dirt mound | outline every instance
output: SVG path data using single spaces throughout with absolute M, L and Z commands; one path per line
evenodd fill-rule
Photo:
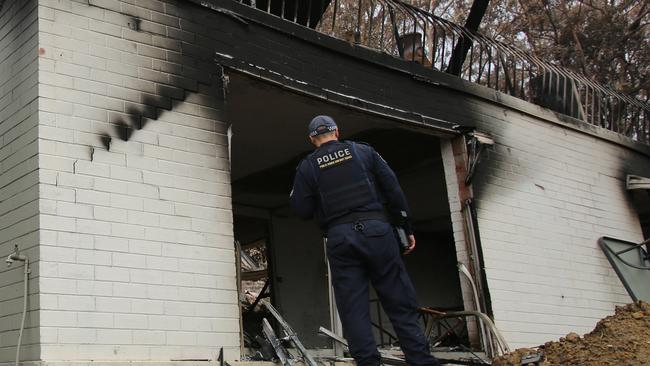
M 616 308 L 615 314 L 599 321 L 594 330 L 582 337 L 574 333 L 570 333 L 558 341 L 548 342 L 536 349 L 520 349 L 495 359 L 491 366 L 521 366 L 522 357 L 542 351 L 544 355 L 542 366 L 606 366 L 650 366 L 650 304 L 643 302 L 638 302 Z

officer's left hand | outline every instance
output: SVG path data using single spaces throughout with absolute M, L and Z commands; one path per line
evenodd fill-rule
M 409 235 L 408 238 L 409 244 L 409 248 L 402 254 L 407 255 L 410 253 L 414 250 L 416 246 L 416 242 L 415 237 L 414 235 Z

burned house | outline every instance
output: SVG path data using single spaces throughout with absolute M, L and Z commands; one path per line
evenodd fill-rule
M 314 354 L 331 355 L 341 352 L 329 338 L 317 336 L 320 325 L 340 333 L 329 287 L 323 240 L 316 225 L 299 221 L 288 208 L 288 194 L 297 162 L 311 149 L 306 138 L 306 122 L 317 113 L 336 118 L 344 138 L 370 142 L 395 170 L 411 205 L 419 248 L 406 262 L 422 305 L 443 312 L 481 311 L 488 314 L 511 348 L 534 345 L 573 331 L 582 332 L 631 298 L 596 242 L 604 235 L 636 243 L 649 236 L 648 187 L 627 191 L 628 176 L 650 177 L 650 123 L 648 106 L 483 37 L 474 41 L 459 76 L 446 73 L 453 41 L 467 35 L 462 28 L 395 0 L 378 1 L 369 22 L 360 12 L 350 30 L 337 23 L 341 2 L 193 0 L 0 0 L 0 252 L 10 264 L 0 270 L 0 363 L 13 363 L 20 344 L 19 360 L 31 364 L 150 361 L 168 365 L 216 359 L 221 349 L 226 360 L 241 359 L 248 325 L 256 323 L 253 303 L 262 296 L 275 305 Z M 487 345 L 480 323 L 469 315 L 455 329 L 456 342 L 479 351 Z M 378 306 L 372 310 L 379 343 L 392 344 L 390 325 Z M 398 40 L 409 34 L 421 34 L 420 49 L 407 51 Z M 263 283 L 249 292 L 249 304 L 242 305 L 241 281 Z

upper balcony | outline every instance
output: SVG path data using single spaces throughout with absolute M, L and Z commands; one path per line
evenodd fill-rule
M 562 115 L 615 132 L 637 142 L 650 145 L 650 105 L 637 98 L 622 94 L 611 88 L 597 83 L 580 74 L 541 59 L 515 47 L 484 36 L 418 8 L 398 0 L 238 0 L 243 4 L 310 28 L 323 34 L 390 55 L 420 64 L 422 68 L 428 68 L 456 75 L 464 80 L 481 85 L 552 110 Z M 466 48 L 468 53 L 459 52 L 461 48 Z

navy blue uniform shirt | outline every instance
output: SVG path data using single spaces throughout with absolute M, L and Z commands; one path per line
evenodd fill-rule
M 351 212 L 361 212 L 385 210 L 396 224 L 400 221 L 402 210 L 410 216 L 406 199 L 395 174 L 382 157 L 369 145 L 362 143 L 353 143 L 359 158 L 363 163 L 370 179 L 380 196 L 380 200 L 373 200 L 369 203 L 351 210 Z M 316 179 L 309 159 L 313 153 L 304 159 L 298 165 L 290 198 L 290 203 L 293 210 L 300 218 L 305 219 L 316 218 L 323 230 L 327 230 L 327 224 L 323 210 L 320 204 L 320 197 Z M 332 147 L 331 144 L 344 144 L 339 141 L 328 141 L 319 148 Z M 412 234 L 408 220 L 405 223 L 401 222 L 405 227 L 407 234 Z

